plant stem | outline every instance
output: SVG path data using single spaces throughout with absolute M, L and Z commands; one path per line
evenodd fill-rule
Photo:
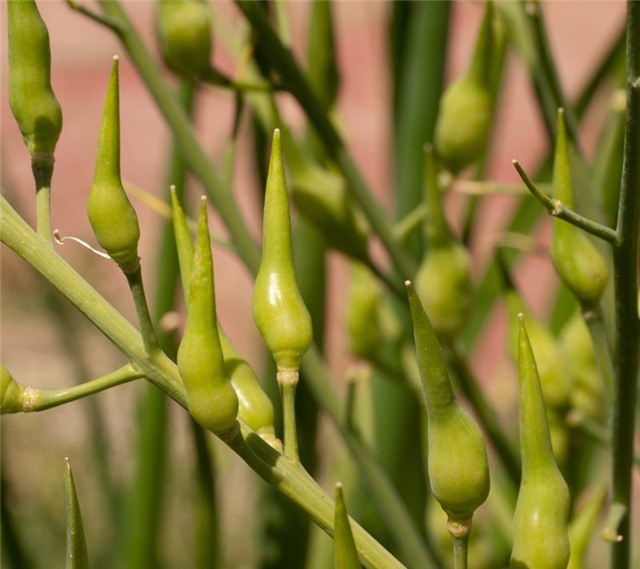
M 320 528 L 331 535 L 334 521 L 334 504 L 332 499 L 320 488 L 299 463 L 289 460 L 281 455 L 251 431 L 244 427 L 242 435 L 239 431 L 235 436 L 225 442 L 264 479 L 312 514 L 314 520 Z M 365 567 L 372 569 L 398 569 L 405 567 L 387 551 L 358 524 L 352 520 L 351 526 L 361 560 Z
M 132 272 L 125 273 L 133 298 L 140 325 L 142 338 L 146 352 L 151 355 L 161 350 L 160 345 L 156 335 L 149 311 L 143 284 L 141 267 L 139 262 L 137 268 Z
M 623 169 L 619 204 L 617 229 L 619 244 L 613 248 L 616 323 L 614 353 L 615 368 L 613 409 L 611 418 L 612 446 L 611 498 L 613 503 L 626 506 L 626 512 L 621 518 L 617 533 L 623 537 L 622 542 L 611 545 L 611 569 L 629 569 L 631 554 L 632 478 L 633 452 L 638 389 L 638 371 L 640 360 L 640 322 L 637 309 L 638 289 L 638 241 L 640 228 L 640 3 L 630 0 L 627 4 L 627 110 L 625 130 Z
M 283 439 L 284 449 L 284 456 L 295 462 L 299 462 L 296 418 L 295 413 L 295 396 L 299 372 L 277 372 L 277 376 L 281 394 L 284 431 Z M 295 379 L 290 379 L 286 376 L 295 373 Z
M 182 406 L 186 406 L 185 392 L 175 364 L 160 351 L 152 359 L 147 353 L 139 333 L 131 323 L 125 318 L 50 247 L 46 241 L 36 234 L 11 206 L 4 196 L 0 195 L 0 240 L 4 243 L 38 271 L 73 304 L 115 345 L 123 352 L 144 376 L 166 392 Z
M 100 378 L 67 388 L 55 390 L 43 390 L 26 387 L 23 399 L 23 412 L 37 412 L 78 400 L 122 384 L 141 378 L 143 374 L 128 364 L 121 368 Z

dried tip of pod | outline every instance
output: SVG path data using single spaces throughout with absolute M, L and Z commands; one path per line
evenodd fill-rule
M 404 283 L 405 287 L 410 287 L 412 285 L 412 281 L 408 279 L 404 281 Z
M 119 62 L 120 57 L 118 55 L 114 55 L 112 58 L 113 62 Z
M 520 311 L 517 315 L 517 317 L 520 322 L 524 322 L 524 314 L 521 312 Z

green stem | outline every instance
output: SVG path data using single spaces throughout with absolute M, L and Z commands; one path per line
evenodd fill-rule
M 133 298 L 140 325 L 142 338 L 146 351 L 150 356 L 161 350 L 160 345 L 156 335 L 149 311 L 143 284 L 141 267 L 139 263 L 137 267 L 132 273 L 125 273 Z
M 117 23 L 117 32 L 119 38 L 164 117 L 181 151 L 184 161 L 206 189 L 217 212 L 224 222 L 231 236 L 231 239 L 239 254 L 254 275 L 257 271 L 260 261 L 260 254 L 256 243 L 241 215 L 232 196 L 214 169 L 209 158 L 196 138 L 187 115 L 164 80 L 160 71 L 142 42 L 139 34 L 133 27 L 121 5 L 117 0 L 101 0 L 100 4 L 104 12 Z
M 4 196 L 0 195 L 0 240 L 39 272 L 73 304 L 115 345 L 121 350 L 144 376 L 166 392 L 181 405 L 186 406 L 184 389 L 176 367 L 165 355 L 160 352 L 152 358 L 147 354 L 140 334 L 129 321 L 125 318 L 50 247 L 15 211 L 7 201 Z
M 55 390 L 44 390 L 26 387 L 23 397 L 23 412 L 37 412 L 78 400 L 111 388 L 143 377 L 142 373 L 129 364 L 100 378 L 67 388 Z
M 295 380 L 287 379 L 282 380 L 283 372 L 278 372 L 277 375 L 281 394 L 284 431 L 283 439 L 284 449 L 284 456 L 293 461 L 297 462 L 299 461 L 296 419 L 295 414 L 295 397 L 298 378 L 298 372 L 284 372 L 286 374 L 295 373 Z
M 583 318 L 588 328 L 592 343 L 597 367 L 605 388 L 606 398 L 606 403 L 605 408 L 608 410 L 613 399 L 614 389 L 614 369 L 601 307 L 599 306 L 595 308 L 583 311 Z
M 613 502 L 627 507 L 618 527 L 618 532 L 623 538 L 622 542 L 611 545 L 611 569 L 629 569 L 631 556 L 632 478 L 633 452 L 638 391 L 638 372 L 640 360 L 640 322 L 637 309 L 638 287 L 638 242 L 640 229 L 640 3 L 630 0 L 627 4 L 627 112 L 625 130 L 624 154 L 617 229 L 619 243 L 613 250 L 616 325 L 614 351 L 614 399 L 611 419 L 612 447 L 611 497 Z
M 260 476 L 313 515 L 314 520 L 320 528 L 331 535 L 334 521 L 334 502 L 315 482 L 299 463 L 292 461 L 281 455 L 250 430 L 243 428 L 242 435 L 240 432 L 225 442 L 255 470 Z M 361 560 L 366 568 L 385 569 L 398 569 L 405 567 L 387 551 L 358 524 L 351 520 L 352 529 Z
M 454 569 L 467 569 L 468 555 L 468 550 L 469 532 L 464 537 L 457 537 L 451 536 L 453 547 Z
M 619 236 L 617 231 L 580 215 L 569 209 L 559 200 L 552 198 L 537 187 L 524 171 L 516 159 L 512 163 L 523 181 L 534 197 L 548 210 L 549 214 L 563 220 L 613 245 L 618 244 Z

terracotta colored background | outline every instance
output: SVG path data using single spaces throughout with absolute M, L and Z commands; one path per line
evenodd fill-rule
M 64 235 L 72 235 L 95 243 L 84 210 L 93 171 L 95 144 L 112 54 L 121 54 L 122 170 L 126 180 L 159 197 L 164 194 L 168 134 L 146 91 L 112 34 L 69 9 L 63 2 L 41 2 L 41 12 L 49 27 L 53 58 L 53 86 L 64 111 L 64 127 L 56 154 L 56 170 L 53 183 L 53 225 Z M 385 21 L 390 2 L 337 2 L 335 14 L 342 81 L 339 115 L 350 146 L 371 187 L 385 204 L 390 204 L 391 164 L 391 121 Z M 91 486 L 92 468 L 82 451 L 87 419 L 79 403 L 34 416 L 3 417 L 3 452 L 8 470 L 17 482 L 13 498 L 19 508 L 32 501 L 30 488 L 39 487 L 38 497 L 58 520 L 62 517 L 58 490 L 63 456 L 72 456 L 80 488 Z M 47 300 L 41 281 L 12 254 L 2 249 L 2 360 L 22 382 L 43 388 L 63 387 L 72 381 L 74 367 L 62 349 L 65 328 L 38 313 Z M 618 31 L 624 18 L 624 3 L 620 0 L 603 2 L 544 2 L 553 50 L 557 54 L 561 79 L 569 95 L 575 94 L 585 80 L 591 65 L 600 57 Z M 533 165 L 546 143 L 528 82 L 520 64 L 512 57 L 506 74 L 507 85 L 502 97 L 490 177 L 500 181 L 517 181 L 510 162 L 517 157 L 525 167 Z M 222 323 L 249 358 L 259 342 L 250 317 L 251 282 L 243 268 L 225 252 L 215 250 L 218 294 Z M 31 221 L 33 217 L 33 191 L 28 156 L 6 102 L 6 58 L 3 54 L 1 118 L 2 193 Z M 114 463 L 119 477 L 129 476 L 126 458 L 130 450 L 132 409 L 139 386 L 130 384 L 96 398 L 108 417 Z M 72 243 L 60 248 L 60 253 L 122 311 L 133 316 L 125 280 L 105 261 Z M 232 96 L 226 92 L 204 92 L 198 113 L 201 137 L 213 160 L 220 165 L 230 127 Z M 333 255 L 329 263 L 333 272 L 330 293 L 330 361 L 339 381 L 349 360 L 340 324 L 344 303 L 346 265 L 342 259 Z M 481 13 L 476 2 L 454 2 L 452 45 L 448 76 L 454 78 L 466 62 Z M 122 360 L 111 346 L 79 318 L 71 318 L 80 331 L 73 341 L 93 377 L 111 371 Z M 473 364 L 484 380 L 512 372 L 502 356 L 503 319 L 499 310 L 493 320 L 494 333 L 481 345 Z M 554 281 L 546 258 L 532 258 L 519 276 L 534 310 L 543 315 Z M 514 201 L 509 198 L 484 201 L 481 213 L 487 228 L 476 244 L 476 268 L 479 274 L 488 249 L 500 234 L 500 220 Z M 141 253 L 145 268 L 152 268 L 159 224 L 157 215 L 140 202 L 135 203 L 143 230 Z M 251 176 L 242 158 L 235 170 L 235 190 L 254 228 L 258 221 Z M 152 2 L 124 2 L 146 40 L 153 41 Z M 295 47 L 302 54 L 309 3 L 290 4 Z M 225 16 L 225 27 L 232 31 L 243 21 L 229 2 L 216 3 L 216 10 Z M 180 448 L 185 434 L 184 416 L 177 412 L 173 444 Z M 598 117 L 597 113 L 586 123 L 585 146 L 591 148 Z M 221 46 L 216 46 L 216 58 L 223 69 L 234 69 Z M 3 5 L 0 50 L 6 55 L 6 25 Z M 229 466 L 238 477 L 250 477 L 246 469 Z M 300 113 L 290 104 L 286 113 L 297 121 Z M 224 502 L 230 509 L 239 498 L 229 495 Z M 90 506 L 104 508 L 104 499 L 98 497 Z M 90 520 L 88 532 L 98 531 Z

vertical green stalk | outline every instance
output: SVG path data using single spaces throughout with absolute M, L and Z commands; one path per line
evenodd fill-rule
M 123 567 L 133 569 L 150 569 L 157 566 L 157 549 L 165 499 L 165 478 L 167 459 L 168 411 L 166 394 L 152 385 L 148 385 L 140 396 L 137 419 L 136 464 L 134 478 L 126 504 L 122 536 L 123 544 Z M 168 220 L 163 226 L 154 281 L 157 285 L 155 305 L 153 311 L 153 321 L 158 324 L 164 314 L 173 309 L 178 275 L 178 265 L 172 225 Z M 171 151 L 166 185 L 174 184 L 182 191 L 186 175 L 183 161 L 175 146 Z M 158 340 L 163 351 L 175 361 L 176 349 L 176 340 L 173 334 L 159 331 Z M 179 98 L 184 109 L 189 116 L 192 110 L 194 94 L 193 85 L 183 81 Z M 211 532 L 208 543 L 216 544 L 215 533 Z
M 638 282 L 638 241 L 640 230 L 640 3 L 630 0 L 627 4 L 627 108 L 622 179 L 618 215 L 617 231 L 620 241 L 613 249 L 616 323 L 614 355 L 615 368 L 614 387 L 614 398 L 611 422 L 612 435 L 611 494 L 613 504 L 620 504 L 627 508 L 619 525 L 617 533 L 623 537 L 622 541 L 611 545 L 611 569 L 626 569 L 630 568 L 632 540 L 631 535 L 633 450 L 638 389 L 638 371 L 640 360 L 640 324 L 637 308 Z

